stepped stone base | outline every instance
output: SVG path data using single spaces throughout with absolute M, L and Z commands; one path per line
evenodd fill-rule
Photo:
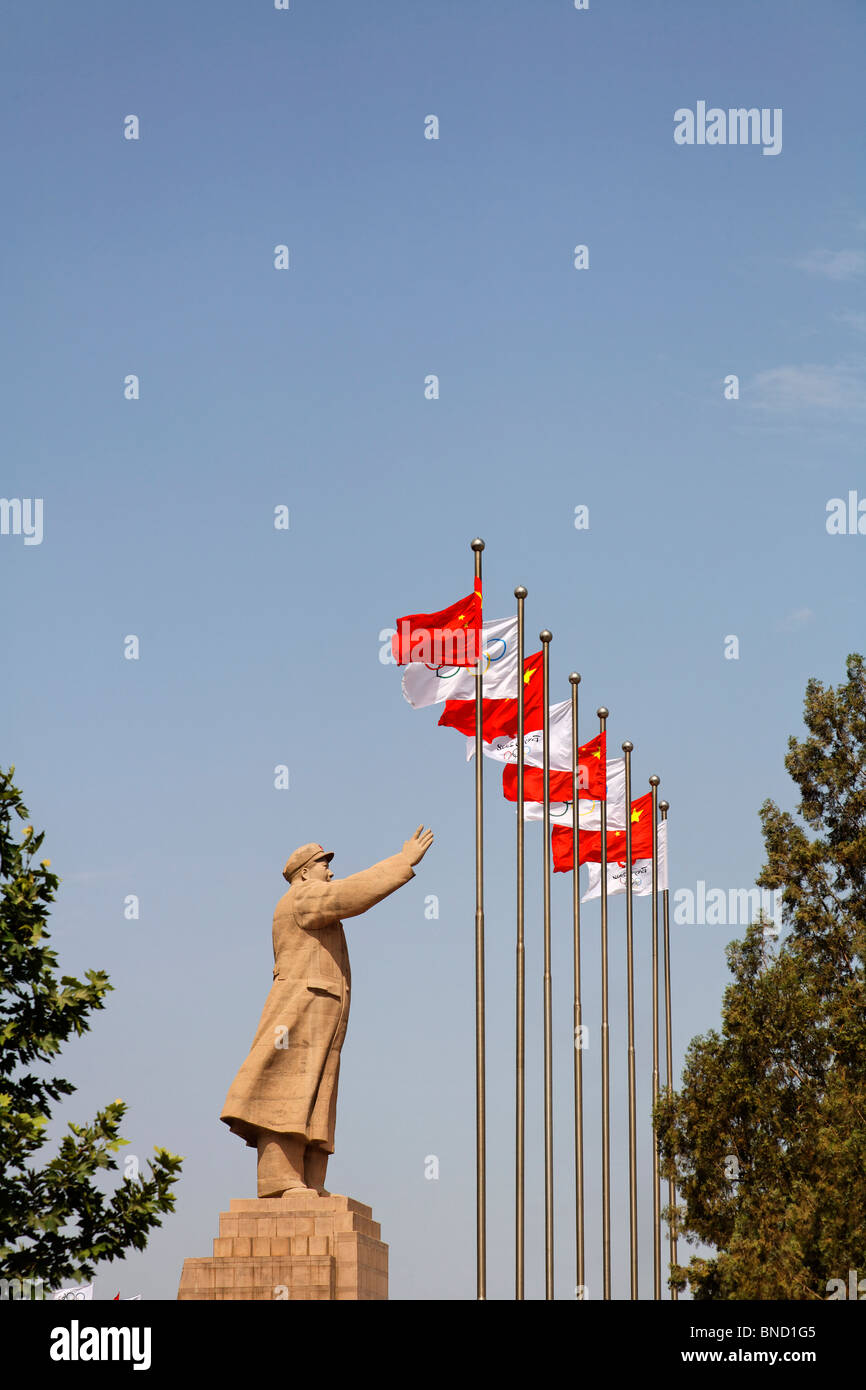
M 282 1198 L 230 1200 L 230 1210 L 220 1214 L 219 1236 L 214 1240 L 213 1257 L 185 1259 L 178 1294 L 178 1300 L 388 1300 L 388 1246 L 380 1240 L 380 1224 L 372 1220 L 371 1208 L 351 1198 L 334 1194 L 324 1197 L 302 1191 Z

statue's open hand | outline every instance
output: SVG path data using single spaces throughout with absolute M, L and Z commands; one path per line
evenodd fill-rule
M 429 829 L 425 830 L 423 825 L 419 825 L 411 838 L 405 842 L 402 848 L 404 854 L 412 865 L 416 865 L 422 859 L 433 842 L 433 832 Z

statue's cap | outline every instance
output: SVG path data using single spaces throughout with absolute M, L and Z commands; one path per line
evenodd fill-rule
M 283 871 L 284 878 L 290 882 L 294 875 L 314 861 L 324 858 L 329 863 L 334 855 L 334 851 L 325 851 L 321 845 L 316 843 L 308 843 L 298 848 L 292 853 L 287 861 Z

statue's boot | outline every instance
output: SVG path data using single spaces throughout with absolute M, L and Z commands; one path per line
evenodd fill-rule
M 262 1131 L 258 1135 L 258 1175 L 257 1186 L 259 1198 L 278 1197 L 293 1192 L 310 1190 L 304 1174 L 306 1142 L 305 1136 Z
M 314 1190 L 321 1196 L 328 1196 L 331 1194 L 324 1188 L 324 1183 L 329 1156 L 328 1151 L 316 1144 L 306 1145 L 304 1160 L 304 1177 L 307 1187 Z

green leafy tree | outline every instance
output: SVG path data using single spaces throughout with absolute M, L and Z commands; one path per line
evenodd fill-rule
M 680 1092 L 663 1094 L 656 1112 L 664 1176 L 676 1178 L 680 1197 L 679 1228 L 689 1242 L 713 1247 L 715 1254 L 672 1269 L 671 1284 L 701 1299 L 827 1299 L 832 1280 L 846 1281 L 851 1268 L 866 1276 L 866 718 L 866 673 L 861 655 L 847 660 L 847 683 L 826 689 L 814 678 L 807 683 L 804 717 L 808 735 L 802 742 L 790 737 L 785 765 L 800 792 L 799 821 L 769 800 L 760 809 L 767 861 L 757 881 L 759 887 L 781 890 L 783 928 L 762 920 L 748 928 L 742 941 L 731 943 L 727 953 L 733 981 L 725 990 L 721 1030 L 691 1040 Z
M 18 843 L 14 837 L 15 819 L 30 821 L 11 769 L 0 772 L 0 1248 L 0 1276 L 7 1280 L 42 1279 L 47 1289 L 68 1278 L 92 1278 L 95 1261 L 121 1258 L 128 1248 L 145 1249 L 149 1229 L 162 1224 L 157 1214 L 174 1209 L 173 1189 L 183 1160 L 157 1147 L 150 1178 L 125 1179 L 108 1199 L 92 1182 L 97 1169 L 117 1169 L 113 1154 L 128 1142 L 118 1136 L 126 1106 L 118 1099 L 104 1108 L 88 1126 L 70 1125 L 56 1156 L 39 1168 L 30 1162 L 45 1143 L 52 1104 L 77 1089 L 43 1066 L 40 1074 L 30 1068 L 53 1061 L 70 1035 L 88 1032 L 90 1012 L 104 1007 L 104 995 L 112 988 L 105 972 L 88 970 L 86 984 L 70 976 L 56 977 L 57 955 L 48 945 L 47 918 L 59 881 L 46 858 L 37 862 L 44 837 L 27 824 Z

